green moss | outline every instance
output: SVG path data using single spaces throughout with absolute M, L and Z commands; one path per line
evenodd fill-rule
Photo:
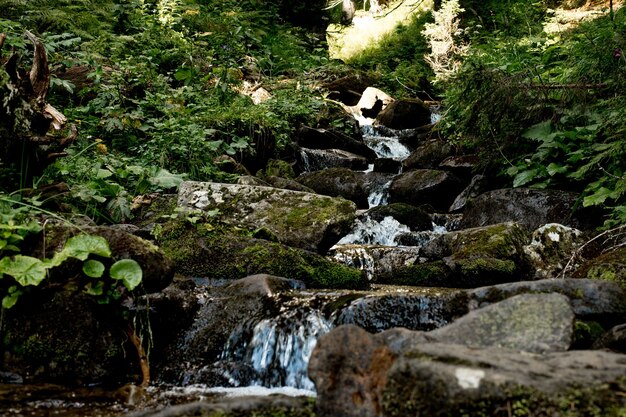
M 578 278 L 586 278 L 617 282 L 617 283 L 626 288 L 626 248 L 620 248 L 601 255 L 585 264 L 575 272 L 574 276 Z
M 577 320 L 575 323 L 573 348 L 578 349 L 587 349 L 591 347 L 596 340 L 604 334 L 605 330 L 597 321 L 587 321 Z
M 265 169 L 256 174 L 262 178 L 273 176 L 281 177 L 291 179 L 295 178 L 295 174 L 292 165 L 285 161 L 272 159 L 268 161 L 267 165 Z
M 406 266 L 395 271 L 393 275 L 381 277 L 380 281 L 385 284 L 419 286 L 446 286 L 447 278 L 451 272 L 443 261 L 435 261 L 421 264 Z
M 212 226 L 208 229 L 204 224 L 194 225 L 178 220 L 167 224 L 159 242 L 162 249 L 175 263 L 177 272 L 189 276 L 207 277 L 219 279 L 237 279 L 254 274 L 265 273 L 304 281 L 307 286 L 318 288 L 364 288 L 368 283 L 362 271 L 333 262 L 319 255 L 265 240 L 249 237 L 247 231 L 222 225 Z

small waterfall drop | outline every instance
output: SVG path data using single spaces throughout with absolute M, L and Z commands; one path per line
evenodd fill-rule
M 332 329 L 332 323 L 323 316 L 320 310 L 303 307 L 293 309 L 287 309 L 275 318 L 262 320 L 254 326 L 251 337 L 247 340 L 238 333 L 233 333 L 222 353 L 222 360 L 241 361 L 250 365 L 254 372 L 254 376 L 250 384 L 268 387 L 281 387 L 285 386 L 308 390 L 314 390 L 313 382 L 307 376 L 307 365 L 318 338 Z
M 389 196 L 389 188 L 392 181 L 385 182 L 381 187 L 374 188 L 369 194 L 368 199 L 369 208 L 377 207 L 378 206 L 387 204 Z
M 351 233 L 343 237 L 336 245 L 355 244 L 369 244 L 374 245 L 397 246 L 396 238 L 399 234 L 410 233 L 410 228 L 400 223 L 389 215 L 379 222 L 367 216 L 363 219 L 358 220 Z

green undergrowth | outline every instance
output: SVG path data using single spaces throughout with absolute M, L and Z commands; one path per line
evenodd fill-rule
M 626 150 L 626 119 L 619 116 L 626 111 L 626 66 L 624 29 L 626 25 L 626 12 L 622 7 L 611 13 L 596 14 L 564 31 L 553 31 L 556 18 L 562 19 L 566 12 L 548 10 L 546 1 L 526 7 L 513 1 L 494 8 L 467 5 L 463 17 L 464 30 L 460 40 L 470 43 L 469 51 L 457 75 L 443 85 L 447 113 L 439 129 L 460 148 L 482 154 L 483 170 L 503 175 L 514 187 L 555 188 L 582 192 L 581 205 L 608 207 L 605 227 L 611 227 L 626 221 L 626 168 L 624 154 Z

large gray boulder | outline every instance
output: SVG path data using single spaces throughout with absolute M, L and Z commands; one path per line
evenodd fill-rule
M 266 187 L 188 181 L 181 184 L 179 191 L 178 206 L 186 209 L 206 211 L 219 210 L 215 215 L 220 221 L 230 225 L 252 229 L 266 229 L 282 243 L 294 247 L 323 253 L 349 231 L 355 218 L 356 209 L 353 203 L 343 199 L 332 198 L 309 193 Z
M 515 189 L 503 189 L 490 191 L 482 194 L 470 201 L 466 208 L 461 225 L 462 228 L 476 227 L 505 222 L 517 222 L 533 230 L 547 223 L 557 223 L 582 229 L 588 228 L 598 223 L 596 219 L 585 216 L 574 215 L 574 208 L 578 198 L 578 194 L 562 191 L 519 188 Z
M 418 99 L 405 99 L 392 102 L 383 109 L 380 112 L 376 117 L 376 123 L 394 129 L 408 129 L 415 128 L 429 124 L 431 120 L 431 112 L 428 106 L 422 101 Z
M 368 166 L 368 162 L 367 158 L 354 153 L 339 149 L 318 149 L 300 148 L 296 155 L 300 168 L 306 172 L 317 171 L 329 168 L 344 168 L 352 170 L 366 170 Z
M 597 351 L 580 351 L 552 353 L 544 355 L 522 354 L 516 351 L 490 347 L 477 349 L 456 344 L 422 343 L 405 352 L 393 364 L 386 375 L 381 413 L 375 415 L 392 416 L 476 416 L 507 415 L 505 410 L 522 410 L 520 415 L 579 416 L 597 415 L 608 416 L 619 416 L 623 411 L 626 401 L 623 395 L 626 367 L 623 355 Z
M 447 211 L 454 199 L 463 188 L 463 182 L 449 172 L 425 169 L 411 171 L 401 174 L 394 178 L 389 190 L 390 198 L 390 202 L 400 202 L 410 204 L 417 206 L 428 204 L 432 205 L 435 209 L 443 212 Z
M 421 145 L 409 155 L 410 156 L 403 161 L 403 170 L 408 171 L 416 169 L 437 169 L 442 161 L 449 156 L 452 150 L 451 144 L 441 139 L 436 139 L 434 140 L 430 140 Z
M 363 209 L 368 208 L 367 196 L 363 187 L 363 173 L 357 173 L 346 168 L 330 168 L 319 171 L 306 173 L 301 174 L 297 179 L 297 181 L 321 194 L 329 196 L 342 197 L 355 203 L 358 208 Z
M 339 149 L 359 155 L 366 158 L 370 162 L 377 158 L 377 154 L 362 141 L 349 136 L 340 131 L 329 129 L 318 129 L 306 126 L 302 126 L 298 132 L 297 141 L 300 146 L 311 149 Z
M 457 416 L 460 409 L 467 415 L 497 415 L 497 410 L 506 405 L 532 403 L 531 409 L 552 415 L 563 415 L 573 403 L 575 415 L 586 415 L 598 406 L 606 416 L 626 402 L 620 394 L 625 380 L 626 363 L 623 356 L 601 352 L 563 352 L 572 340 L 574 315 L 566 297 L 558 294 L 525 294 L 473 312 L 449 325 L 427 333 L 397 328 L 373 335 L 356 326 L 340 326 L 320 338 L 309 363 L 309 374 L 317 386 L 317 416 Z M 602 401 L 596 401 L 596 395 L 602 395 Z

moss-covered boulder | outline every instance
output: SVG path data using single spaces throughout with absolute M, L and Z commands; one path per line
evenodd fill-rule
M 282 244 L 323 253 L 350 231 L 355 215 L 356 208 L 352 203 L 346 200 L 308 193 L 268 187 L 198 182 L 185 182 L 180 185 L 178 203 L 180 208 L 210 212 L 217 220 L 230 225 L 253 230 L 260 229 L 268 229 Z
M 559 277 L 570 260 L 575 254 L 577 249 L 583 244 L 585 240 L 582 232 L 577 229 L 572 228 L 556 223 L 550 223 L 542 226 L 533 232 L 531 238 L 531 242 L 523 248 L 526 254 L 527 254 L 535 272 L 534 276 L 538 279 L 553 278 Z
M 512 222 L 488 227 L 461 230 L 442 235 L 423 247 L 421 254 L 427 261 L 406 267 L 397 271 L 396 276 L 392 278 L 393 283 L 412 285 L 456 287 L 461 288 L 470 288 L 506 282 L 518 281 L 528 277 L 531 271 L 523 246 L 529 242 L 528 232 L 519 225 Z
M 162 226 L 157 234 L 157 242 L 174 262 L 176 270 L 183 275 L 216 279 L 233 280 L 256 274 L 265 273 L 303 281 L 307 286 L 319 288 L 362 288 L 367 286 L 367 280 L 361 271 L 338 264 L 314 253 L 290 247 L 264 239 L 255 238 L 235 229 L 216 226 L 210 223 L 191 224 L 183 219 L 170 221 Z
M 586 278 L 610 281 L 614 281 L 626 288 L 626 247 L 620 247 L 600 255 L 584 263 L 574 272 L 573 276 L 579 278 Z

